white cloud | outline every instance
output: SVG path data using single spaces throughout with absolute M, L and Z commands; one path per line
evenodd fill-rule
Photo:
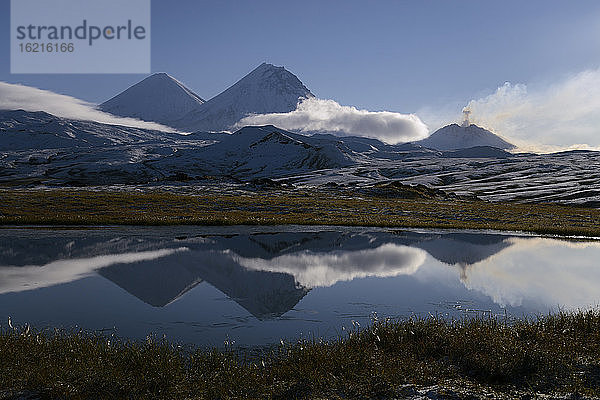
M 471 121 L 507 137 L 521 148 L 540 149 L 544 151 L 579 148 L 592 148 L 600 146 L 600 87 L 600 70 L 588 70 L 567 78 L 559 82 L 543 87 L 530 89 L 526 85 L 506 83 L 489 96 L 470 101 L 467 106 L 471 111 Z
M 78 120 L 87 120 L 114 125 L 119 125 L 147 129 L 152 129 L 170 132 L 176 132 L 173 129 L 157 123 L 147 122 L 132 118 L 127 118 L 119 117 L 97 110 L 95 105 L 73 97 L 59 94 L 49 91 L 18 84 L 11 84 L 4 82 L 0 82 L 0 109 L 13 110 L 22 109 L 26 111 L 43 111 L 54 115 L 60 117 Z
M 371 137 L 393 144 L 421 139 L 427 136 L 428 130 L 426 125 L 414 114 L 402 114 L 388 111 L 376 112 L 367 111 L 348 106 L 343 106 L 332 100 L 326 100 L 314 98 L 300 100 L 295 110 L 288 113 L 276 113 L 251 115 L 239 121 L 235 127 L 251 125 L 264 125 L 271 124 L 286 130 L 309 133 L 316 132 L 325 132 L 340 135 L 351 135 Z

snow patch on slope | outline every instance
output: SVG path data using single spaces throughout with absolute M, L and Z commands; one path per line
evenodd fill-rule
M 168 134 L 161 131 L 157 131 L 105 124 L 89 121 L 81 121 L 62 118 L 41 111 L 37 112 L 30 112 L 22 110 L 0 110 L 0 150 L 44 150 L 62 148 L 91 148 L 101 146 L 129 145 L 152 142 L 163 142 L 185 137 L 184 135 Z M 100 153 L 104 150 L 97 148 L 96 152 Z

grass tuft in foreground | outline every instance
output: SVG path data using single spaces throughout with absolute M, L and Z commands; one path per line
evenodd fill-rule
M 492 318 L 474 318 L 452 321 L 435 318 L 377 322 L 366 329 L 350 332 L 344 337 L 329 341 L 315 340 L 284 344 L 258 356 L 227 350 L 186 349 L 163 340 L 125 341 L 114 337 L 80 332 L 38 331 L 26 329 L 3 329 L 0 335 L 0 394 L 28 390 L 49 398 L 122 398 L 149 399 L 196 398 L 200 399 L 237 398 L 289 399 L 296 398 L 400 398 L 405 384 L 427 385 L 440 384 L 450 388 L 469 387 L 511 396 L 517 393 L 577 393 L 596 396 L 600 394 L 600 311 L 555 314 L 540 318 L 508 322 Z

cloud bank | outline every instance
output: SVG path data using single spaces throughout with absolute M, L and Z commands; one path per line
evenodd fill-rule
M 271 124 L 283 129 L 299 132 L 310 133 L 316 132 L 323 133 L 331 133 L 343 136 L 364 136 L 378 139 L 388 143 L 393 144 L 421 139 L 427 136 L 428 130 L 426 125 L 414 114 L 403 114 L 385 111 L 379 112 L 373 112 L 348 106 L 343 106 L 332 100 L 326 100 L 314 98 L 300 100 L 295 110 L 287 113 L 276 113 L 251 115 L 241 120 L 236 124 L 236 128 L 251 125 L 264 125 Z
M 138 128 L 159 130 L 169 132 L 176 132 L 173 129 L 157 123 L 143 121 L 132 118 L 127 118 L 119 117 L 97 110 L 94 104 L 69 96 L 59 94 L 49 91 L 23 85 L 0 82 L 0 109 L 11 110 L 22 109 L 26 111 L 43 111 L 59 117 L 78 120 L 85 120 L 114 125 L 119 125 Z
M 482 98 L 470 101 L 466 107 L 471 110 L 471 121 L 507 137 L 521 148 L 536 148 L 549 151 L 561 149 L 584 148 L 600 148 L 600 69 L 585 71 L 553 84 L 531 89 L 523 84 L 512 84 L 508 82 L 497 89 L 494 93 Z

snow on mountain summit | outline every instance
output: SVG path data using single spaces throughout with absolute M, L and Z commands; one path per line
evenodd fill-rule
M 422 140 L 413 142 L 424 147 L 439 150 L 455 150 L 481 146 L 487 146 L 502 149 L 513 149 L 515 146 L 509 143 L 490 131 L 473 124 L 464 124 L 459 126 L 458 124 L 450 124 L 439 129 L 428 137 Z
M 156 73 L 137 83 L 99 106 L 101 110 L 118 116 L 138 118 L 147 121 L 151 121 L 171 126 L 185 115 L 202 105 L 205 101 L 176 79 L 165 73 Z
M 99 106 L 101 110 L 119 116 L 138 118 L 147 121 L 157 122 L 184 131 L 192 132 L 203 131 L 223 131 L 230 128 L 241 119 L 251 114 L 284 113 L 295 110 L 300 98 L 315 97 L 298 78 L 283 67 L 278 67 L 267 63 L 263 63 L 223 92 L 209 100 L 205 101 L 177 80 L 165 73 L 158 73 L 150 76 Z
M 251 114 L 283 113 L 295 110 L 300 98 L 315 97 L 295 75 L 288 71 L 283 67 L 278 67 L 267 63 L 263 63 L 226 90 L 208 101 L 198 108 L 192 111 L 173 126 L 179 129 L 190 131 L 218 131 L 227 130 L 241 119 Z

